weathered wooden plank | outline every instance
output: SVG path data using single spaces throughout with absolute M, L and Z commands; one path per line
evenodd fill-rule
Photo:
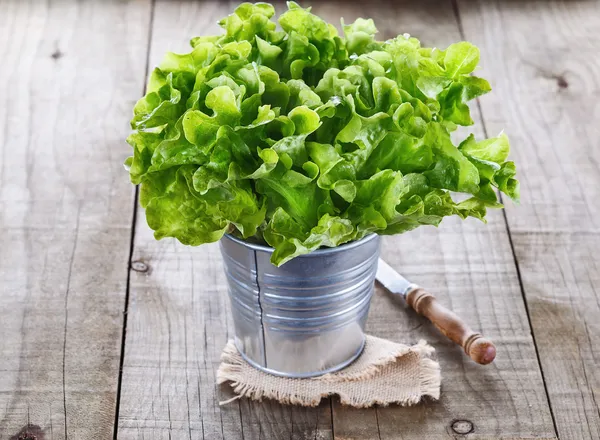
M 229 398 L 227 387 L 220 392 L 215 386 L 215 376 L 221 350 L 229 337 L 229 307 L 219 254 L 216 246 L 207 246 L 195 249 L 172 243 L 165 254 L 161 251 L 167 242 L 155 243 L 141 215 L 138 224 L 140 234 L 136 237 L 134 259 L 149 261 L 152 267 L 150 274 L 133 276 L 132 281 L 121 403 L 119 438 L 167 438 L 169 434 L 211 439 L 224 438 L 261 438 L 268 439 L 316 437 L 323 440 L 331 437 L 331 414 L 328 400 L 319 408 L 294 408 L 270 402 L 262 404 L 246 401 L 219 407 L 218 400 Z M 156 3 L 151 55 L 151 65 L 157 64 L 165 51 L 186 51 L 191 36 L 220 32 L 215 23 L 234 9 L 236 3 L 210 2 L 169 2 Z M 144 370 L 158 365 L 162 365 L 160 374 L 148 375 Z M 198 370 L 190 360 L 191 354 L 205 366 Z M 146 291 L 154 291 L 154 298 L 161 296 L 159 301 L 142 295 Z M 162 331 L 156 328 L 156 320 L 166 321 Z M 188 335 L 187 339 L 169 336 L 183 333 Z M 173 302 L 188 306 L 173 309 Z M 167 331 L 171 323 L 177 323 L 178 327 Z M 154 266 L 178 268 L 160 270 Z M 180 399 L 183 392 L 189 399 Z M 164 343 L 172 348 L 165 350 Z M 199 400 L 199 409 L 194 408 Z
M 498 354 L 496 361 L 488 366 L 479 366 L 468 359 L 460 349 L 434 330 L 430 324 L 410 311 L 403 315 L 393 304 L 397 302 L 379 288 L 369 323 L 370 331 L 381 336 L 401 341 L 413 341 L 422 337 L 435 346 L 442 368 L 443 385 L 441 401 L 419 407 L 378 409 L 380 438 L 398 439 L 398 426 L 404 427 L 400 432 L 401 438 L 443 438 L 460 433 L 468 426 L 473 428 L 473 435 L 479 438 L 553 437 L 552 423 L 514 267 L 501 213 L 493 213 L 488 225 L 453 220 L 445 222 L 435 234 L 425 228 L 402 237 L 389 238 L 384 241 L 383 256 L 416 282 L 427 285 L 440 299 L 496 343 Z M 456 425 L 458 419 L 466 422 Z
M 0 2 L 0 52 L 4 63 L 0 73 L 0 264 L 0 439 L 15 438 L 29 424 L 38 426 L 30 429 L 41 439 L 111 439 L 114 423 L 133 201 L 133 192 L 123 177 L 122 164 L 129 150 L 123 141 L 127 131 L 127 113 L 142 88 L 146 59 L 150 1 L 123 2 L 109 1 L 100 3 L 17 1 Z
M 384 238 L 383 256 L 406 275 L 429 288 L 446 304 L 495 341 L 498 347 L 498 359 L 492 366 L 482 367 L 474 364 L 456 347 L 436 332 L 431 325 L 411 312 L 403 312 L 401 302 L 392 300 L 380 289 L 374 299 L 368 323 L 368 331 L 375 335 L 403 342 L 414 342 L 422 337 L 436 346 L 443 371 L 442 401 L 410 408 L 391 407 L 374 410 L 353 410 L 341 407 L 334 400 L 334 430 L 336 438 L 370 438 L 379 439 L 446 438 L 461 433 L 465 426 L 473 426 L 472 436 L 489 438 L 554 436 L 553 426 L 526 315 L 509 241 L 501 212 L 493 212 L 487 226 L 470 220 L 462 224 L 456 220 L 446 220 L 439 230 L 424 228 L 399 237 Z M 428 1 L 418 3 L 396 2 L 392 5 L 383 2 L 345 3 L 342 11 L 337 3 L 315 3 L 313 11 L 333 21 L 342 14 L 348 22 L 359 16 L 374 18 L 383 40 L 405 32 L 420 38 L 425 45 L 443 47 L 461 39 L 451 2 Z M 454 424 L 459 419 L 469 423 Z
M 600 132 L 598 126 L 600 83 L 600 33 L 600 6 L 599 2 L 569 1 L 516 3 L 515 2 L 459 2 L 465 35 L 483 49 L 484 74 L 492 77 L 495 94 L 481 102 L 486 127 L 492 134 L 505 127 L 511 137 L 515 159 L 520 167 L 523 201 L 520 207 L 508 206 L 507 215 L 542 367 L 559 436 L 563 439 L 600 438 L 600 324 L 600 272 L 598 261 L 600 242 L 600 206 L 597 202 L 600 192 Z
M 135 235 L 133 260 L 144 263 L 149 269 L 145 272 L 132 271 L 121 395 L 118 438 L 123 439 L 235 439 L 244 437 L 239 402 L 220 407 L 218 401 L 231 397 L 226 388 L 221 393 L 216 385 L 216 371 L 221 351 L 229 338 L 229 306 L 218 246 L 210 245 L 197 248 L 186 247 L 172 240 L 155 241 L 147 225 L 142 211 L 137 220 L 137 231 Z M 188 42 L 192 36 L 219 32 L 216 22 L 234 6 L 218 2 L 191 2 L 159 1 L 155 4 L 150 57 L 150 68 L 158 64 L 166 51 L 184 52 L 190 50 Z
M 158 439 L 166 438 L 199 439 L 242 438 L 239 407 L 236 403 L 220 407 L 218 401 L 232 396 L 218 390 L 215 377 L 221 351 L 229 336 L 227 293 L 217 245 L 208 245 L 201 248 L 188 248 L 169 240 L 155 241 L 145 223 L 144 217 L 140 215 L 135 239 L 134 266 L 139 271 L 132 272 L 119 419 L 119 439 L 137 438 Z
M 407 275 L 429 287 L 446 303 L 497 342 L 499 347 L 499 359 L 494 366 L 480 367 L 473 364 L 422 320 L 401 310 L 401 306 L 379 291 L 374 302 L 368 329 L 374 334 L 405 342 L 428 339 L 438 347 L 445 378 L 442 402 L 411 408 L 388 408 L 376 410 L 349 410 L 334 403 L 333 432 L 328 422 L 332 415 L 326 405 L 314 410 L 300 410 L 269 402 L 261 404 L 243 401 L 237 406 L 217 407 L 213 380 L 219 353 L 227 337 L 225 330 L 228 307 L 217 249 L 214 245 L 193 249 L 166 241 L 154 243 L 142 216 L 138 221 L 139 234 L 135 241 L 135 257 L 151 265 L 148 274 L 133 273 L 122 394 L 119 438 L 168 438 L 169 433 L 194 438 L 201 432 L 207 438 L 331 438 L 334 433 L 336 438 L 444 438 L 458 434 L 471 424 L 474 428 L 473 436 L 493 438 L 529 436 L 552 437 L 554 432 L 531 338 L 509 243 L 501 213 L 494 213 L 487 227 L 473 222 L 450 221 L 439 230 L 425 229 L 400 237 L 385 239 L 384 256 Z M 384 39 L 406 31 L 421 37 L 426 44 L 444 46 L 460 38 L 451 6 L 430 2 L 419 5 L 370 3 L 349 3 L 341 12 L 338 3 L 314 3 L 314 11 L 334 21 L 342 14 L 348 21 L 359 15 L 375 17 Z M 183 51 L 190 36 L 215 32 L 214 22 L 230 10 L 233 5 L 213 2 L 159 2 L 156 7 L 151 63 L 155 64 L 165 50 Z M 198 372 L 189 363 L 190 352 L 211 366 Z M 222 419 L 233 420 L 224 431 L 213 430 L 214 437 L 207 435 L 206 426 L 217 426 Z M 194 405 L 199 399 L 204 403 L 198 410 Z M 196 342 L 206 336 L 206 345 Z

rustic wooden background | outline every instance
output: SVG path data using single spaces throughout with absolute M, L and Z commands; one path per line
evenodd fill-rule
M 328 19 L 374 17 L 383 39 L 408 31 L 428 45 L 441 47 L 465 38 L 482 48 L 482 76 L 490 79 L 495 91 L 473 106 L 480 133 L 494 135 L 504 128 L 510 135 L 522 185 L 523 203 L 491 214 L 488 226 L 472 221 L 446 221 L 439 229 L 427 228 L 384 240 L 383 256 L 406 275 L 435 292 L 441 300 L 498 344 L 497 362 L 485 368 L 474 364 L 423 320 L 378 289 L 367 327 L 372 334 L 403 342 L 426 339 L 435 345 L 443 371 L 442 400 L 409 408 L 393 407 L 362 410 L 343 408 L 334 397 L 313 410 L 244 400 L 220 408 L 218 401 L 231 395 L 214 384 L 219 354 L 229 336 L 228 303 L 217 245 L 189 248 L 168 240 L 154 242 L 121 164 L 130 151 L 125 139 L 133 103 L 142 95 L 149 66 L 155 65 L 166 50 L 184 51 L 190 36 L 217 32 L 216 20 L 230 12 L 236 2 L 155 0 L 89 1 L 0 0 L 0 386 L 0 439 L 190 439 L 480 439 L 529 438 L 600 439 L 600 4 L 592 0 L 533 0 L 313 1 L 314 10 Z

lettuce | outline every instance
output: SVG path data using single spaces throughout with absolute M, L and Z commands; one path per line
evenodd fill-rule
M 489 82 L 472 75 L 479 62 L 479 49 L 467 42 L 456 43 L 443 50 L 422 47 L 417 39 L 405 35 L 386 41 L 377 41 L 374 21 L 360 18 L 350 25 L 342 23 L 343 35 L 333 26 L 292 1 L 288 3 L 288 10 L 279 17 L 280 29 L 273 20 L 274 8 L 266 3 L 244 3 L 220 22 L 224 34 L 192 38 L 190 54 L 168 54 L 150 77 L 146 95 L 135 105 L 129 140 L 134 153 L 126 162 L 133 183 L 141 185 L 140 201 L 156 238 L 173 237 L 190 246 L 219 240 L 227 232 L 274 247 L 272 263 L 278 265 L 319 248 L 336 246 L 372 234 L 399 234 L 423 225 L 437 225 L 447 216 L 474 217 L 485 221 L 486 208 L 501 208 L 497 194 L 501 191 L 517 202 L 520 194 L 514 163 L 508 160 L 510 146 L 506 135 L 477 141 L 472 134 L 456 146 L 450 134 L 460 125 L 473 125 L 467 102 L 490 91 Z M 469 194 L 459 202 L 452 199 L 452 192 Z

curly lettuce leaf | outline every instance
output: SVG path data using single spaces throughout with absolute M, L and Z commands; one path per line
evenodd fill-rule
M 375 233 L 385 235 L 403 233 L 424 225 L 437 226 L 446 216 L 472 217 L 485 221 L 486 209 L 502 207 L 497 197 L 499 192 L 518 202 L 519 192 L 515 163 L 508 159 L 510 149 L 507 135 L 477 141 L 472 134 L 456 146 L 450 134 L 459 125 L 473 125 L 468 102 L 492 90 L 487 80 L 474 76 L 480 58 L 479 49 L 467 42 L 458 42 L 443 50 L 423 47 L 417 38 L 404 35 L 378 42 L 374 20 L 360 18 L 349 24 L 342 23 L 343 35 L 339 35 L 335 27 L 295 2 L 288 2 L 288 10 L 277 19 L 282 29 L 277 30 L 274 7 L 266 3 L 243 3 L 219 22 L 223 35 L 193 37 L 189 54 L 168 53 L 149 78 L 146 95 L 135 104 L 128 141 L 134 152 L 126 162 L 132 183 L 141 184 L 140 201 L 156 238 L 173 237 L 190 246 L 216 241 L 228 232 L 273 246 L 272 262 L 277 265 L 320 248 L 336 246 Z M 453 193 L 465 193 L 460 202 L 453 200 Z

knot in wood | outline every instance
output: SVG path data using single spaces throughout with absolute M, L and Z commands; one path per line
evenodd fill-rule
M 18 433 L 8 439 L 10 440 L 44 440 L 44 433 L 40 427 L 36 425 L 28 424 L 21 429 Z
M 451 427 L 453 431 L 457 434 L 461 434 L 462 435 L 468 434 L 474 431 L 474 427 L 473 423 L 467 420 L 456 420 L 452 423 Z
M 58 48 L 50 55 L 52 59 L 56 61 L 64 56 L 64 53 L 61 52 Z
M 556 78 L 557 84 L 560 89 L 564 89 L 568 88 L 569 84 L 563 75 L 557 75 Z
M 148 265 L 141 261 L 137 260 L 131 263 L 131 267 L 134 271 L 139 272 L 143 272 L 141 273 L 147 272 L 149 268 Z

